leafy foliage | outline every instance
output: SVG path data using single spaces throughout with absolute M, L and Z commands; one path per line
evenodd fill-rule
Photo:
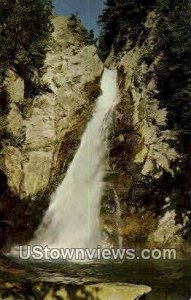
M 105 4 L 105 8 L 102 14 L 99 18 L 99 22 L 102 26 L 102 30 L 99 41 L 100 54 L 103 59 L 105 59 L 113 46 L 115 53 L 121 50 L 126 45 L 127 39 L 132 42 L 132 48 L 138 36 L 144 28 L 144 22 L 149 10 L 154 9 L 164 10 L 173 9 L 177 0 L 107 0 Z
M 189 0 L 179 1 L 181 0 L 168 0 L 164 1 L 160 0 L 150 1 L 139 0 L 135 1 L 121 0 L 107 0 L 105 9 L 100 17 L 99 22 L 102 24 L 103 28 L 100 38 L 100 50 L 103 58 L 106 58 L 112 47 L 117 55 L 130 40 L 131 47 L 140 42 L 142 36 L 144 40 L 147 33 L 144 26 L 144 22 L 150 10 L 157 10 L 161 18 L 156 34 L 156 45 L 154 45 L 152 50 L 149 49 L 147 57 L 141 59 L 146 60 L 146 63 L 152 62 L 156 55 L 163 52 L 163 57 L 160 63 L 157 67 L 156 74 L 159 80 L 159 97 L 162 104 L 169 108 L 170 113 L 169 124 L 172 128 L 182 131 L 190 133 L 191 119 L 191 80 L 190 76 L 191 62 L 190 56 L 191 52 L 191 37 L 190 33 L 191 23 L 191 4 Z
M 85 27 L 81 26 L 81 21 L 78 16 L 79 15 L 72 14 L 69 19 L 69 26 L 72 31 L 78 33 L 76 34 L 82 33 L 83 39 L 84 44 L 87 45 L 96 45 L 97 41 L 97 40 L 94 35 L 94 31 L 92 28 L 89 32 Z
M 86 45 L 94 45 L 92 44 L 96 45 L 97 41 L 97 40 L 94 35 L 94 31 L 92 28 L 91 30 L 87 32 L 86 37 Z
M 177 4 L 174 10 L 169 13 L 162 21 L 158 29 L 157 35 L 161 38 L 162 45 L 165 52 L 165 58 L 161 61 L 159 73 L 160 82 L 161 101 L 165 101 L 165 105 L 169 108 L 170 114 L 169 124 L 177 129 L 185 132 L 191 129 L 191 80 L 190 76 L 191 62 L 191 37 L 190 33 L 191 23 L 191 4 L 188 2 L 183 4 L 181 3 Z
M 135 41 L 138 35 L 143 28 L 143 23 L 146 17 L 148 10 L 153 2 L 152 0 L 136 0 L 132 1 L 124 0 L 107 0 L 106 4 L 106 8 L 104 9 L 103 13 L 99 18 L 99 22 L 102 26 L 102 31 L 100 36 L 99 45 L 102 57 L 106 58 L 112 46 L 114 47 L 115 52 L 120 51 L 125 45 L 127 39 L 133 40 Z
M 0 43 L 1 47 L 0 52 L 0 67 L 1 75 L 3 76 L 8 66 L 14 66 L 18 73 L 23 78 L 29 83 L 34 76 L 35 72 L 39 73 L 39 69 L 43 66 L 43 64 L 47 50 L 48 44 L 53 27 L 51 22 L 52 12 L 52 5 L 51 0 L 0 0 Z
M 142 54 L 139 62 L 141 66 L 143 62 L 149 66 L 154 62 L 152 70 L 143 75 L 146 85 L 153 75 L 158 80 L 157 95 L 160 105 L 168 109 L 168 129 L 171 129 L 178 133 L 179 144 L 173 145 L 177 147 L 178 152 L 182 154 L 182 158 L 181 162 L 174 163 L 175 177 L 165 173 L 160 180 L 152 181 L 151 187 L 144 179 L 141 194 L 137 196 L 136 201 L 137 205 L 151 205 L 156 206 L 156 211 L 160 212 L 160 207 L 165 206 L 164 199 L 170 197 L 172 204 L 171 208 L 176 210 L 178 223 L 184 224 L 184 230 L 183 235 L 188 238 L 191 232 L 191 204 L 190 200 L 191 190 L 190 180 L 191 176 L 190 159 L 191 112 L 191 37 L 190 33 L 191 25 L 191 2 L 188 0 L 159 0 L 147 1 L 107 0 L 105 9 L 99 21 L 102 25 L 102 31 L 99 43 L 101 56 L 104 60 L 113 48 L 116 58 L 123 51 L 127 51 L 136 46 L 141 48 Z M 155 15 L 158 19 L 157 28 L 153 27 L 151 33 L 149 28 L 143 25 L 150 10 L 155 10 Z M 139 187 L 135 186 L 138 181 L 134 180 L 135 191 L 139 193 Z M 147 37 L 151 37 L 152 42 L 147 44 Z M 187 224 L 185 227 L 185 216 L 187 216 Z M 128 195 L 131 202 L 132 196 Z M 124 46 L 128 45 L 128 49 Z M 124 158 L 122 161 L 124 166 Z
M 159 80 L 159 96 L 161 104 L 167 106 L 169 113 L 169 127 L 175 130 L 179 133 L 180 142 L 179 147 L 179 151 L 184 154 L 184 159 L 180 173 L 173 180 L 169 185 L 169 188 L 175 196 L 176 210 L 179 217 L 178 222 L 184 223 L 184 220 L 181 220 L 182 216 L 182 211 L 186 216 L 191 208 L 190 196 L 191 192 L 190 177 L 191 179 L 190 150 L 191 122 L 191 79 L 190 75 L 191 65 L 191 37 L 190 33 L 191 25 L 191 4 L 188 0 L 183 2 L 177 0 L 176 5 L 172 11 L 168 12 L 161 22 L 158 28 L 157 36 L 160 37 L 161 47 L 165 54 L 158 67 L 157 73 Z M 189 220 L 183 233 L 186 238 L 190 238 L 191 228 L 191 214 L 189 214 L 188 219 Z

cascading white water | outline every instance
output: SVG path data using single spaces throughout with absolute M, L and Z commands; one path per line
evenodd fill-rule
M 102 94 L 97 100 L 95 111 L 91 120 L 88 124 L 86 129 L 82 137 L 80 146 L 71 164 L 63 181 L 54 194 L 49 208 L 42 223 L 36 233 L 36 239 L 31 243 L 38 245 L 48 245 L 49 247 L 66 248 L 91 248 L 95 247 L 101 243 L 101 236 L 99 226 L 100 204 L 104 183 L 103 179 L 106 171 L 107 165 L 106 155 L 107 153 L 107 139 L 108 129 L 111 119 L 111 115 L 113 108 L 117 102 L 118 97 L 117 76 L 117 72 L 105 69 L 101 81 Z

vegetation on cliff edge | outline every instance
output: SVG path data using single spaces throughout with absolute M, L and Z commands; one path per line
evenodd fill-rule
M 46 55 L 48 47 L 48 43 L 50 39 L 50 35 L 53 29 L 52 22 L 51 22 L 53 6 L 51 0 L 0 0 L 0 43 L 1 47 L 0 52 L 0 67 L 1 85 L 6 72 L 9 67 L 14 67 L 18 74 L 25 80 L 27 91 L 29 95 L 34 92 L 34 88 L 37 88 L 38 84 L 38 77 Z
M 112 49 L 117 60 L 124 54 L 135 47 L 140 47 L 142 54 L 140 61 L 140 65 L 144 62 L 149 67 L 154 61 L 156 57 L 160 57 L 160 61 L 156 64 L 152 74 L 148 73 L 143 75 L 146 83 L 153 75 L 157 80 L 157 97 L 161 106 L 168 109 L 168 120 L 167 129 L 171 129 L 178 133 L 179 142 L 176 146 L 178 151 L 182 156 L 182 163 L 178 165 L 175 164 L 176 173 L 174 177 L 165 173 L 160 180 L 136 181 L 132 184 L 133 195 L 128 194 L 126 201 L 133 202 L 143 207 L 146 202 L 146 206 L 155 206 L 155 212 L 159 213 L 160 207 L 163 207 L 165 197 L 169 196 L 172 201 L 170 209 L 175 209 L 178 217 L 176 222 L 184 223 L 183 216 L 187 216 L 187 221 L 183 234 L 185 237 L 189 238 L 191 230 L 190 222 L 191 218 L 190 212 L 191 208 L 190 197 L 191 193 L 190 182 L 191 173 L 190 162 L 190 145 L 191 123 L 191 80 L 190 76 L 191 64 L 191 37 L 190 33 L 191 25 L 191 5 L 190 1 L 170 0 L 162 1 L 158 0 L 152 1 L 137 0 L 133 1 L 123 0 L 107 0 L 105 8 L 99 20 L 102 25 L 102 30 L 99 42 L 100 54 L 103 59 L 106 59 Z M 148 37 L 151 37 L 151 33 L 145 23 L 148 16 L 152 10 L 158 18 L 157 27 L 154 32 L 152 27 L 152 33 L 153 45 L 146 42 Z M 136 176 L 140 178 L 140 173 Z

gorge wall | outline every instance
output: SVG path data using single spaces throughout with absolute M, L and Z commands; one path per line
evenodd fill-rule
M 159 11 L 150 10 L 142 26 L 142 30 L 133 42 L 126 37 L 125 46 L 117 51 L 113 47 L 105 63 L 106 67 L 118 70 L 119 102 L 114 110 L 108 145 L 108 154 L 109 166 L 105 178 L 106 186 L 102 199 L 100 223 L 106 246 L 120 246 L 137 249 L 146 248 L 177 248 L 179 257 L 187 257 L 191 251 L 189 234 L 191 217 L 190 197 L 188 200 L 190 181 L 190 172 L 187 158 L 182 146 L 184 140 L 177 128 L 169 125 L 169 116 L 171 112 L 159 96 L 162 75 L 161 70 L 161 62 L 165 56 L 165 51 L 159 44 L 159 34 L 158 29 L 163 17 Z M 84 36 L 84 29 L 80 21 L 65 17 L 55 17 L 51 46 L 47 55 L 41 80 L 44 89 L 32 99 L 25 96 L 26 84 L 13 67 L 7 70 L 3 88 L 4 98 L 0 106 L 1 110 L 0 121 L 0 250 L 4 246 L 6 250 L 16 243 L 25 243 L 30 239 L 40 223 L 49 204 L 50 196 L 56 189 L 63 179 L 78 147 L 86 125 L 91 117 L 96 98 L 100 95 L 100 80 L 105 65 L 99 57 L 96 46 L 88 44 Z M 111 297 L 130 299 L 144 299 L 151 290 L 149 286 L 140 286 L 117 284 L 93 284 L 83 285 L 83 280 L 75 277 L 74 284 L 40 282 L 28 283 L 25 272 L 10 265 L 8 258 L 0 263 L 2 276 L 0 280 L 0 289 L 4 299 L 17 298 L 26 299 L 26 295 L 32 298 L 47 299 L 107 299 Z M 167 264 L 166 272 L 159 269 L 157 273 L 153 273 L 153 278 L 162 276 L 160 281 L 161 295 L 156 290 L 148 298 L 159 297 L 163 299 L 168 296 L 162 284 L 168 285 L 167 276 L 173 281 L 172 290 L 168 287 L 169 297 L 180 299 L 182 290 L 186 283 L 182 284 L 179 280 L 183 276 L 176 272 L 170 277 L 171 270 Z M 18 282 L 11 281 L 5 283 L 3 277 L 8 278 L 14 274 Z M 178 282 L 179 294 L 175 296 L 174 283 Z M 79 280 L 80 286 L 75 286 L 75 280 Z M 128 269 L 128 276 L 132 276 Z
M 185 172 L 185 155 L 181 150 L 182 141 L 178 131 L 169 126 L 168 117 L 170 113 L 165 105 L 158 98 L 159 88 L 160 63 L 165 54 L 158 44 L 158 34 L 157 29 L 161 21 L 162 15 L 153 9 L 147 16 L 142 30 L 133 44 L 127 37 L 125 47 L 120 51 L 116 52 L 113 47 L 105 63 L 106 67 L 118 69 L 118 82 L 120 90 L 120 101 L 114 112 L 109 141 L 109 169 L 105 179 L 107 185 L 102 199 L 101 224 L 106 244 L 119 245 L 119 239 L 123 241 L 123 246 L 164 248 L 171 247 L 176 247 L 182 255 L 190 251 L 187 230 L 190 224 L 191 212 L 190 204 L 184 193 L 189 183 L 189 171 Z M 79 19 L 75 25 L 73 19 L 65 17 L 55 17 L 54 22 L 54 28 L 52 44 L 44 65 L 42 81 L 46 89 L 33 99 L 25 99 L 25 83 L 17 74 L 14 69 L 7 70 L 7 76 L 4 84 L 5 94 L 4 113 L 0 118 L 1 147 L 0 152 L 0 169 L 1 187 L 0 216 L 12 227 L 12 238 L 14 242 L 23 242 L 29 239 L 41 221 L 43 212 L 47 209 L 50 195 L 62 180 L 78 146 L 85 127 L 91 115 L 95 100 L 100 93 L 100 80 L 104 65 L 98 56 L 96 47 L 92 45 L 87 45 L 84 38 L 83 29 Z M 4 233 L 5 226 L 2 222 L 1 226 Z
M 17 74 L 14 69 L 7 70 L 7 75 L 4 85 L 6 95 L 5 100 L 6 112 L 1 118 L 1 140 L 0 163 L 2 188 L 0 213 L 4 219 L 14 223 L 15 233 L 19 231 L 25 240 L 25 230 L 34 230 L 33 226 L 42 212 L 48 204 L 48 196 L 63 177 L 79 143 L 80 139 L 94 106 L 94 101 L 100 93 L 99 81 L 103 70 L 103 64 L 98 56 L 96 47 L 92 45 L 86 45 L 82 24 L 78 19 L 76 23 L 68 17 L 61 16 L 53 19 L 54 31 L 52 37 L 52 44 L 46 58 L 41 81 L 46 86 L 45 90 L 33 99 L 25 99 L 25 83 Z
M 168 118 L 170 113 L 164 103 L 161 104 L 158 96 L 159 92 L 160 63 L 165 54 L 159 46 L 159 38 L 157 30 L 161 21 L 162 15 L 154 10 L 149 12 L 141 32 L 134 44 L 127 38 L 126 45 L 120 52 L 116 53 L 113 48 L 105 64 L 111 68 L 117 68 L 119 77 L 119 85 L 121 93 L 121 100 L 116 109 L 111 130 L 110 141 L 110 169 L 106 178 L 108 182 L 102 205 L 102 227 L 105 232 L 106 242 L 113 242 L 116 246 L 119 242 L 119 234 L 123 241 L 123 246 L 139 248 L 146 247 L 162 248 L 175 247 L 181 255 L 191 251 L 188 241 L 183 237 L 190 220 L 190 207 L 188 197 L 184 194 L 184 190 L 188 184 L 189 170 L 185 169 L 184 161 L 186 156 L 181 149 L 182 140 L 178 131 L 169 126 Z

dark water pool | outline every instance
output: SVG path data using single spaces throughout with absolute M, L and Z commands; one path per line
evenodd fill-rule
M 33 298 L 27 294 L 33 292 L 33 287 L 43 283 L 47 287 L 53 288 L 61 286 L 67 289 L 68 287 L 74 291 L 91 284 L 98 284 L 127 285 L 131 284 L 136 285 L 146 285 L 152 288 L 152 291 L 138 299 L 153 300 L 189 300 L 191 296 L 191 260 L 143 261 L 120 261 L 81 263 L 57 262 L 49 262 L 21 261 L 14 258 L 2 256 L 0 262 L 0 290 L 6 295 L 12 295 L 13 299 L 45 299 L 38 296 Z M 76 296 L 66 299 L 99 299 L 94 297 L 81 298 Z M 19 297 L 25 293 L 24 298 Z M 124 299 L 119 297 L 114 300 Z M 17 292 L 21 295 L 17 298 Z M 62 299 L 60 298 L 52 298 L 55 299 Z M 28 287 L 28 293 L 26 289 Z M 5 297 L 4 299 L 9 299 Z

